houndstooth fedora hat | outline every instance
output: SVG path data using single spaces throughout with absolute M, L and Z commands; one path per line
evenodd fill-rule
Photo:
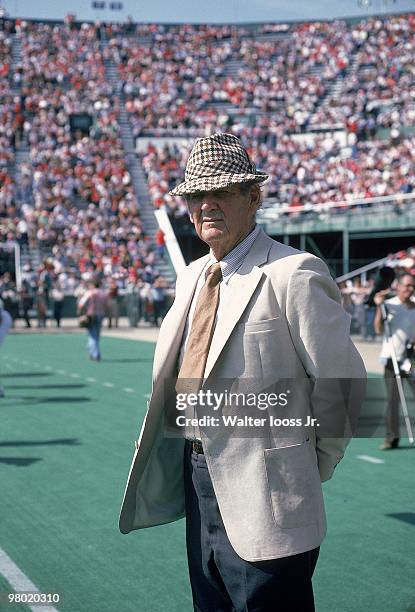
M 188 195 L 203 191 L 210 191 L 218 189 L 234 184 L 251 181 L 262 182 L 268 179 L 268 175 L 264 172 L 257 170 L 254 163 L 250 159 L 248 154 L 238 138 L 232 134 L 222 133 L 216 133 L 210 136 L 197 139 L 187 162 L 185 174 L 185 180 L 168 193 L 174 196 Z

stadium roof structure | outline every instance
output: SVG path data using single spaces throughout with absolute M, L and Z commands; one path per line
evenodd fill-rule
M 75 14 L 77 20 L 93 21 L 124 22 L 129 15 L 134 22 L 151 23 L 243 23 L 326 20 L 335 18 L 366 17 L 374 14 L 383 15 L 392 13 L 413 12 L 415 8 L 415 0 L 335 0 L 314 0 L 310 2 L 306 0 L 292 0 L 288 3 L 284 0 L 230 0 L 225 3 L 221 0 L 212 0 L 208 2 L 189 0 L 182 0 L 172 3 L 165 0 L 121 0 L 116 2 L 112 0 L 54 0 L 39 0 L 35 3 L 31 0 L 0 0 L 0 8 L 3 8 L 7 16 L 41 20 L 63 20 L 68 12 Z

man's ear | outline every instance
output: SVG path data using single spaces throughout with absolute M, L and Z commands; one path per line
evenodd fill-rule
M 250 199 L 249 206 L 252 211 L 255 212 L 258 210 L 261 204 L 261 193 L 259 185 L 256 183 L 251 186 L 250 195 Z

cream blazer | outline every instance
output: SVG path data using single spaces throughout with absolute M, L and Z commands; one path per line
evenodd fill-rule
M 274 241 L 261 230 L 242 265 L 231 279 L 229 289 L 235 295 L 231 305 L 218 320 L 208 357 L 205 373 L 205 387 L 224 379 L 236 389 L 259 391 L 284 378 L 293 389 L 296 400 L 288 412 L 305 420 L 309 415 L 317 419 L 318 426 L 291 428 L 289 432 L 281 427 L 266 427 L 244 437 L 230 427 L 200 428 L 207 463 L 228 538 L 238 555 L 249 562 L 298 554 L 319 546 L 327 531 L 321 483 L 330 478 L 349 441 L 364 394 L 366 373 L 362 360 L 349 337 L 350 318 L 340 305 L 340 294 L 324 263 L 316 257 Z M 187 315 L 198 278 L 206 262 L 207 255 L 190 264 L 177 278 L 176 297 L 161 326 L 154 359 L 152 394 L 133 457 L 120 514 L 119 526 L 122 533 L 174 521 L 184 517 L 183 438 L 171 436 L 166 430 L 166 408 L 171 409 L 175 401 L 174 387 L 178 356 Z M 254 407 L 251 414 L 259 415 Z

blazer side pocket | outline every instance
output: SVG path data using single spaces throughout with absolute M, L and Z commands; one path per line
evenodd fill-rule
M 299 444 L 278 448 L 264 449 L 264 456 L 266 473 L 269 489 L 274 520 L 279 527 L 288 529 L 305 527 L 316 522 L 318 509 L 317 499 L 320 482 L 316 465 L 312 458 L 309 446 L 309 440 Z

